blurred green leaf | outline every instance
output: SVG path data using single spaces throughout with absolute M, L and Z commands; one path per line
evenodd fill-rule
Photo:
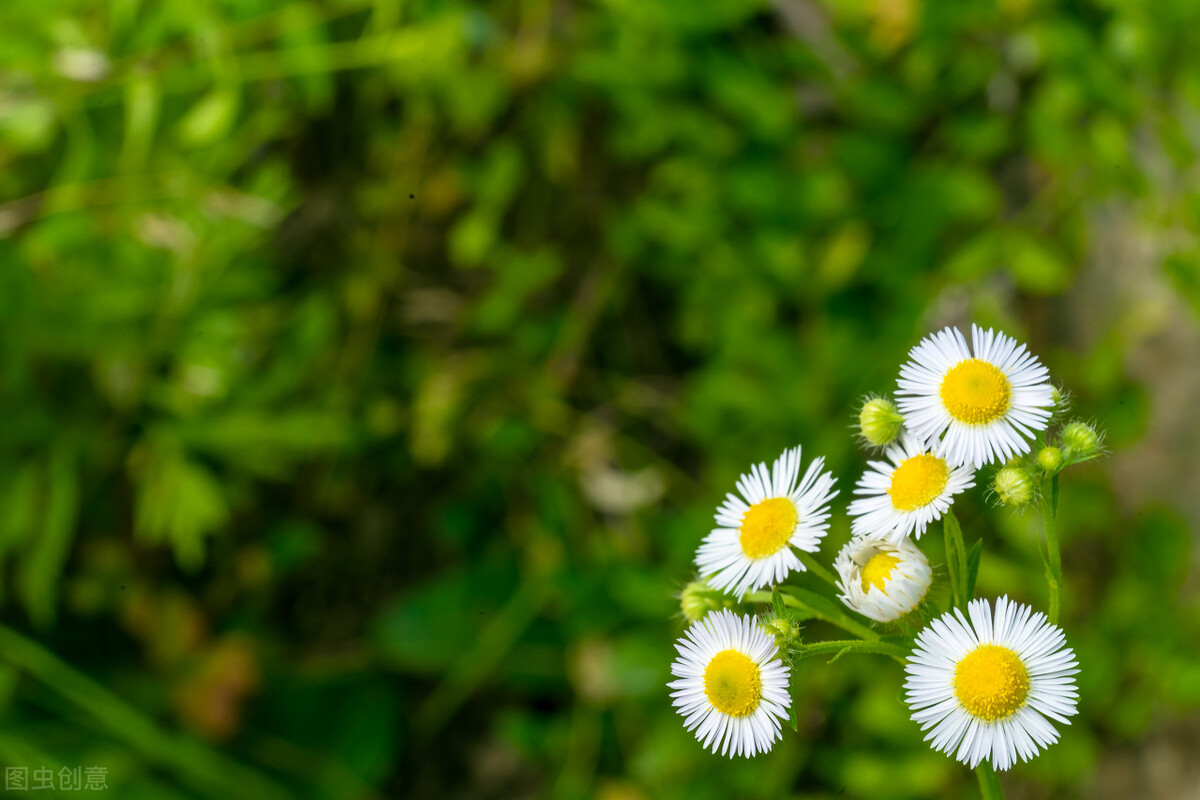
M 187 146 L 196 147 L 210 143 L 227 134 L 236 119 L 240 104 L 240 95 L 236 89 L 229 87 L 219 87 L 212 90 L 197 101 L 177 125 L 176 133 L 181 143 Z
M 229 509 L 221 486 L 209 469 L 170 446 L 151 447 L 144 455 L 145 463 L 140 465 L 137 479 L 136 531 L 150 543 L 169 543 L 180 565 L 190 568 L 197 568 L 204 559 L 205 537 L 219 530 L 229 519 Z
M 79 489 L 75 454 L 64 447 L 49 457 L 42 480 L 44 497 L 41 507 L 41 519 L 36 527 L 34 539 L 23 561 L 18 586 L 22 601 L 34 622 L 45 627 L 54 617 L 58 584 L 75 532 L 79 502 Z

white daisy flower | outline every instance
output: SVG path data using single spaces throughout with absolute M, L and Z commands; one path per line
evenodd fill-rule
M 815 553 L 828 528 L 829 503 L 837 493 L 831 473 L 821 471 L 825 459 L 816 458 L 800 480 L 801 447 L 785 450 L 769 472 L 763 462 L 756 465 L 736 483 L 740 497 L 730 492 L 714 516 L 718 526 L 704 540 L 697 552 L 696 561 L 702 576 L 711 576 L 709 583 L 721 591 L 733 593 L 740 599 L 745 593 L 784 580 L 791 571 L 806 569 L 791 548 Z
M 999 770 L 1006 770 L 1019 759 L 1027 760 L 1058 740 L 1059 733 L 1049 720 L 1070 724 L 1067 718 L 1076 714 L 1078 694 L 1074 677 L 1080 671 L 1073 651 L 1066 646 L 1063 632 L 1042 614 L 1002 597 L 997 602 L 994 616 L 987 600 L 977 599 L 968 604 L 969 622 L 958 609 L 937 619 L 918 635 L 913 653 L 906 663 L 906 700 L 932 747 L 953 756 L 973 769 L 985 757 Z
M 930 451 L 914 436 L 905 429 L 895 444 L 885 451 L 886 461 L 870 461 L 854 492 L 857 498 L 850 503 L 848 511 L 852 518 L 852 532 L 857 535 L 871 534 L 889 537 L 893 543 L 910 536 L 920 537 L 930 523 L 941 518 L 949 508 L 955 495 L 974 485 L 973 470 L 967 467 L 954 466 L 936 451 Z
M 671 665 L 671 673 L 679 679 L 669 683 L 673 705 L 685 720 L 686 730 L 693 731 L 703 746 L 721 754 L 751 756 L 768 751 L 781 736 L 780 720 L 786 718 L 791 699 L 788 690 L 788 672 L 778 655 L 774 639 L 760 628 L 753 617 L 736 615 L 728 610 L 720 610 L 691 625 L 676 645 L 679 656 Z
M 1029 440 L 1047 427 L 1053 402 L 1047 369 L 1011 337 L 972 325 L 972 348 L 957 329 L 947 328 L 922 340 L 909 354 L 909 360 L 901 369 L 896 400 L 909 428 L 927 445 L 942 437 L 942 452 L 951 463 L 979 468 L 985 464 L 1004 461 L 1030 450 Z
M 866 535 L 854 537 L 838 554 L 834 566 L 838 574 L 842 601 L 851 609 L 873 620 L 884 623 L 894 621 L 916 609 L 924 598 L 931 584 L 932 575 L 928 559 L 908 537 L 895 542 L 884 536 Z

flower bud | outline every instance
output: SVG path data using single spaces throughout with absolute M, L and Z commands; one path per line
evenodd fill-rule
M 681 594 L 681 612 L 686 619 L 691 622 L 698 621 L 711 611 L 724 607 L 719 593 L 702 580 L 692 582 L 686 585 Z
M 859 415 L 859 427 L 862 437 L 873 446 L 882 447 L 889 445 L 896 439 L 903 424 L 903 418 L 895 404 L 889 400 L 877 397 L 866 400 Z
M 1023 506 L 1031 501 L 1033 497 L 1033 481 L 1025 470 L 1017 466 L 1005 466 L 998 470 L 994 478 L 992 488 L 1003 504 L 1015 507 Z
M 1057 421 L 1063 419 L 1072 406 L 1072 398 L 1069 392 L 1056 386 L 1051 385 L 1051 404 L 1048 410 L 1050 413 L 1050 418 Z
M 1037 455 L 1037 462 L 1040 468 L 1045 472 L 1052 475 L 1061 469 L 1064 460 L 1062 451 L 1058 447 L 1049 446 L 1041 449 Z
M 1061 433 L 1062 442 L 1072 456 L 1077 459 L 1085 459 L 1096 455 L 1100 448 L 1100 436 L 1094 427 L 1076 419 L 1064 427 Z
M 762 623 L 764 629 L 775 638 L 777 646 L 781 651 L 786 652 L 788 645 L 800 638 L 800 626 L 796 622 L 784 617 L 772 617 Z

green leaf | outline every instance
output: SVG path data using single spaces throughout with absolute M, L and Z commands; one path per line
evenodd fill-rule
M 220 87 L 213 90 L 195 104 L 178 124 L 176 132 L 181 143 L 190 146 L 199 146 L 211 143 L 227 134 L 237 117 L 240 104 L 240 94 L 234 87 Z
M 1071 278 L 1071 267 L 1052 248 L 1049 244 L 1023 232 L 1013 231 L 1005 240 L 1005 253 L 1008 269 L 1018 287 L 1032 293 L 1047 295 L 1061 292 L 1069 285 Z
M 947 512 L 943 521 L 947 565 L 950 576 L 953 602 L 954 607 L 965 608 L 966 602 L 966 583 L 967 561 L 961 528 L 956 518 L 952 512 Z
M 204 538 L 226 524 L 230 512 L 221 485 L 210 469 L 167 444 L 149 456 L 144 470 L 139 474 L 136 508 L 136 527 L 138 534 L 153 542 L 167 542 L 172 546 L 178 563 L 186 568 L 198 567 L 204 558 Z
M 74 455 L 61 447 L 51 458 L 45 470 L 45 503 L 37 537 L 21 566 L 18 587 L 22 601 L 35 623 L 43 626 L 53 622 L 58 583 L 73 539 L 79 499 L 78 483 Z
M 777 618 L 786 618 L 786 609 L 783 598 L 778 586 L 777 586 L 772 589 L 772 604 L 774 609 L 774 613 Z
M 967 564 L 965 596 L 968 603 L 974 596 L 974 591 L 982 553 L 982 539 L 976 541 L 970 550 L 967 556 Z
M 138 75 L 126 86 L 124 101 L 124 136 L 118 161 L 123 172 L 134 172 L 143 170 L 153 142 L 161 108 L 162 94 L 161 87 L 155 78 L 147 75 Z
M 296 462 L 307 456 L 332 451 L 345 446 L 349 440 L 350 424 L 340 415 L 305 411 L 273 413 L 262 411 L 236 411 L 184 423 L 172 429 L 185 450 L 218 459 L 225 463 L 265 477 L 284 478 Z
M 180 736 L 161 728 L 149 717 L 117 695 L 73 667 L 37 642 L 0 624 L 0 653 L 5 661 L 43 685 L 71 709 L 71 718 L 85 720 L 85 724 L 122 742 L 149 762 L 171 769 L 196 790 L 191 796 L 214 796 L 260 800 L 280 800 L 292 796 L 270 778 L 231 760 L 219 751 L 209 748 L 194 738 Z

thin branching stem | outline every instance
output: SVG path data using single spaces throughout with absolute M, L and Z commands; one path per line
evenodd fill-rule
M 820 563 L 812 554 L 802 551 L 798 551 L 799 558 L 802 564 L 813 574 L 831 586 L 836 588 L 839 585 L 837 576 L 829 569 Z
M 885 655 L 903 663 L 909 652 L 898 645 L 886 642 L 876 641 L 871 642 L 858 640 L 835 640 L 829 641 L 806 643 L 800 643 L 793 646 L 792 652 L 797 659 L 822 654 L 835 654 L 835 659 L 846 653 L 860 653 Z

